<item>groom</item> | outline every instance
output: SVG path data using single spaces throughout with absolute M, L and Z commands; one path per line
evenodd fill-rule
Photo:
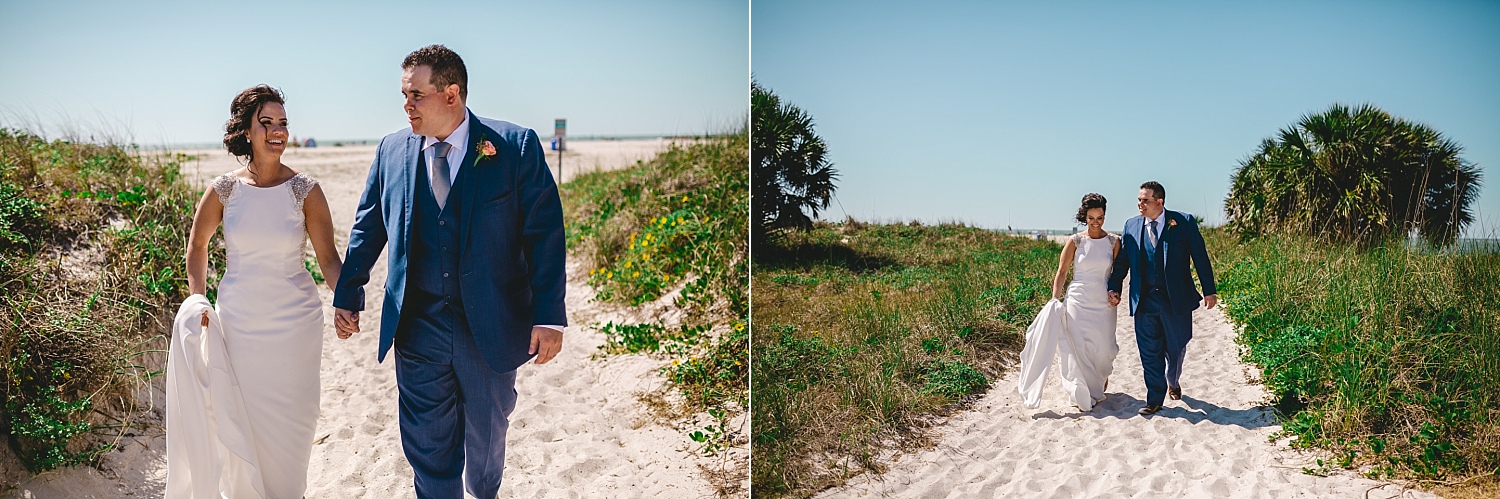
M 394 346 L 403 450 L 414 471 L 418 498 L 461 498 L 464 489 L 479 499 L 496 498 L 501 481 L 508 419 L 516 403 L 516 369 L 535 355 L 537 364 L 545 364 L 560 351 L 565 317 L 564 233 L 560 199 L 535 131 L 506 122 L 477 117 L 466 109 L 467 73 L 460 56 L 439 44 L 414 51 L 403 60 L 402 91 L 410 126 L 382 139 L 359 205 L 334 300 L 340 339 L 357 332 L 370 270 L 384 248 L 390 249 L 380 329 L 379 360 Z
M 1217 299 L 1212 269 L 1199 229 L 1189 214 L 1164 209 L 1165 189 L 1159 182 L 1150 181 L 1141 185 L 1138 197 L 1138 207 L 1141 214 L 1126 221 L 1121 244 L 1122 251 L 1117 252 L 1108 286 L 1110 306 L 1118 305 L 1124 277 L 1129 273 L 1131 277 L 1130 312 L 1134 317 L 1136 337 L 1148 392 L 1146 406 L 1139 410 L 1139 414 L 1150 415 L 1160 410 L 1167 394 L 1175 401 L 1181 398 L 1180 378 L 1186 346 L 1192 335 L 1191 312 L 1199 307 L 1200 298 L 1209 309 L 1215 307 Z M 1199 295 L 1189 271 L 1189 262 L 1197 272 L 1204 296 Z

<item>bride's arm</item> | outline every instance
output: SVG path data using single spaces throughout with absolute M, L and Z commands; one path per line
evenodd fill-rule
M 303 207 L 307 230 L 315 252 L 319 268 L 330 290 L 334 289 L 339 281 L 342 262 L 334 241 L 332 220 L 327 200 L 320 185 L 314 185 L 304 200 Z
M 216 233 L 222 219 L 223 205 L 213 187 L 209 187 L 197 204 L 190 233 L 186 255 L 187 276 L 190 294 L 206 294 L 206 278 L 208 262 L 208 245 L 212 237 Z
M 1052 298 L 1061 300 L 1065 287 L 1067 275 L 1075 254 L 1076 248 L 1075 238 L 1069 238 L 1061 254 L 1057 271 L 1052 283 Z

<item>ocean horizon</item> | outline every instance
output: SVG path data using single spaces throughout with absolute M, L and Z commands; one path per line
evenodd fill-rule
M 569 136 L 566 140 L 570 142 L 648 140 L 683 138 L 701 138 L 713 136 L 715 134 L 703 134 L 699 135 L 685 134 L 639 134 L 637 135 L 591 135 Z M 210 149 L 223 147 L 222 142 L 184 142 L 180 143 L 149 145 L 137 144 L 141 150 L 187 150 Z M 315 136 L 308 137 L 295 137 L 301 140 L 311 138 L 315 140 L 319 147 L 337 147 L 350 146 L 377 145 L 381 139 L 377 138 L 343 139 L 322 139 Z M 551 136 L 539 136 L 543 142 L 549 142 L 555 137 Z

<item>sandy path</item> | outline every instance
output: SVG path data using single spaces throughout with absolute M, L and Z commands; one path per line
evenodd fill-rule
M 624 355 L 591 359 L 605 338 L 587 324 L 623 320 L 626 311 L 590 302 L 593 292 L 578 278 L 568 284 L 569 327 L 565 335 L 564 350 L 550 364 L 523 366 L 518 381 L 519 402 L 511 423 L 502 497 L 573 498 L 584 497 L 711 497 L 714 492 L 697 467 L 713 463 L 693 453 L 697 446 L 684 431 L 656 424 L 636 395 L 660 387 L 664 381 L 655 372 L 661 361 L 639 356 Z M 397 414 L 398 406 L 393 363 L 378 364 L 375 358 L 385 265 L 383 256 L 373 271 L 362 321 L 366 332 L 350 340 L 338 340 L 327 311 L 321 372 L 321 410 L 309 472 L 308 498 L 411 498 L 412 472 L 401 451 Z M 77 468 L 41 475 L 19 486 L 8 497 L 28 498 L 161 497 L 165 483 L 165 435 L 159 423 L 143 436 L 125 443 L 97 468 Z M 329 199 L 340 249 L 347 244 L 348 228 L 376 147 L 370 146 L 291 149 L 283 162 L 318 179 Z M 651 157 L 664 145 L 663 140 L 577 142 L 564 161 L 616 169 Z M 196 186 L 239 165 L 221 151 L 196 151 L 201 159 L 183 168 Z M 323 303 L 331 303 L 331 292 L 321 287 Z M 570 276 L 583 275 L 570 260 Z
M 1106 401 L 1090 413 L 1078 413 L 1059 387 L 1055 368 L 1050 375 L 1039 410 L 1026 410 L 1016 392 L 1016 373 L 1013 369 L 973 406 L 940 426 L 936 447 L 897 457 L 885 475 L 859 477 L 843 487 L 826 491 L 818 497 L 892 497 L 915 498 L 966 497 L 1210 497 L 1214 498 L 1359 497 L 1384 498 L 1401 496 L 1401 488 L 1343 472 L 1324 478 L 1303 474 L 1300 468 L 1313 465 L 1316 456 L 1289 451 L 1284 441 L 1272 443 L 1267 440 L 1278 428 L 1269 409 L 1260 405 L 1268 396 L 1262 385 L 1250 383 L 1254 368 L 1238 361 L 1233 329 L 1219 308 L 1194 312 L 1194 332 L 1182 378 L 1183 400 L 1166 400 L 1165 408 L 1150 418 L 1137 415 L 1146 394 L 1132 320 L 1122 304 L 1116 334 L 1120 348 Z M 1433 497 L 1408 490 L 1406 497 Z

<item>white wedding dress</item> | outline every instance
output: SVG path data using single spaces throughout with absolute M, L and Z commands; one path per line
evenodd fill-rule
M 216 325 L 207 333 L 222 331 L 218 349 L 187 346 L 171 354 L 171 359 L 184 365 L 169 366 L 169 390 L 194 392 L 182 398 L 208 401 L 200 407 L 169 406 L 168 425 L 169 457 L 168 498 L 209 499 L 192 491 L 218 490 L 209 497 L 282 499 L 303 497 L 320 400 L 319 376 L 324 318 L 317 286 L 303 263 L 306 233 L 302 202 L 317 181 L 301 173 L 273 187 L 253 187 L 229 173 L 215 179 L 212 185 L 224 206 L 222 223 L 228 266 L 218 288 Z M 206 455 L 223 466 L 205 473 L 186 472 L 185 462 Z M 198 327 L 198 322 L 178 320 L 176 328 Z M 195 377 L 212 379 L 193 384 L 184 381 Z M 174 331 L 174 336 L 192 337 L 191 332 Z M 199 377 L 185 370 L 198 368 Z M 195 412 L 173 415 L 172 410 Z M 223 358 L 215 369 L 215 358 Z M 234 402 L 225 408 L 221 401 Z
M 1056 353 L 1061 386 L 1075 406 L 1087 412 L 1104 399 L 1104 387 L 1113 371 L 1113 362 L 1119 350 L 1115 333 L 1117 320 L 1116 309 L 1108 304 L 1107 281 L 1113 265 L 1114 249 L 1118 236 L 1110 234 L 1098 239 L 1090 239 L 1084 232 L 1073 236 L 1076 249 L 1073 261 L 1073 278 L 1067 288 L 1064 301 L 1052 300 L 1045 305 L 1026 332 L 1026 343 L 1021 354 L 1021 365 L 1018 390 L 1026 407 L 1034 409 L 1040 406 L 1043 386 Z

